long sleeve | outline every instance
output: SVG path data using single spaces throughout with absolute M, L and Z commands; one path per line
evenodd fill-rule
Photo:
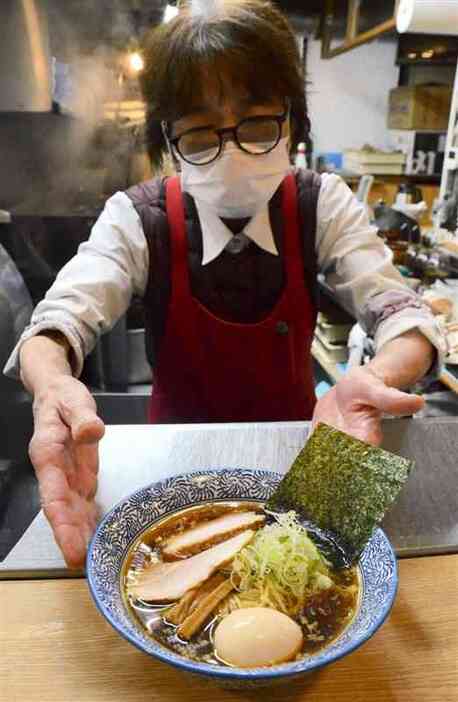
M 341 303 L 353 310 L 355 316 L 369 336 L 373 337 L 377 351 L 392 339 L 409 330 L 418 328 L 438 350 L 438 362 L 442 362 L 446 347 L 444 338 L 430 310 L 408 286 L 393 264 L 391 252 L 377 235 L 377 230 L 370 223 L 364 207 L 358 202 L 349 188 L 338 176 L 331 174 L 323 175 L 317 211 L 317 255 L 319 269 Z
M 80 245 L 78 252 L 61 270 L 45 297 L 34 310 L 30 323 L 20 338 L 5 367 L 5 373 L 12 376 L 19 374 L 19 350 L 25 341 L 43 330 L 51 329 L 58 330 L 65 335 L 73 351 L 74 373 L 77 377 L 81 372 L 85 357 L 94 347 L 100 335 L 111 329 L 128 308 L 133 294 L 143 295 L 146 287 L 149 264 L 149 252 L 140 219 L 130 200 L 124 193 L 118 192 L 108 200 L 102 213 L 93 227 L 89 240 Z

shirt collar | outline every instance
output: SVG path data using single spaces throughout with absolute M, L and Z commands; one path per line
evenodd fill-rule
M 215 212 L 202 203 L 195 202 L 201 226 L 203 248 L 202 265 L 208 264 L 220 255 L 234 235 Z M 252 217 L 243 230 L 244 234 L 261 248 L 266 251 L 274 255 L 278 255 L 278 252 L 271 228 L 268 203 L 256 215 Z

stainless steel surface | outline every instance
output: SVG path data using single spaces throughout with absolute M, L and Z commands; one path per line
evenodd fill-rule
M 152 379 L 152 371 L 146 356 L 145 337 L 145 328 L 138 328 L 136 329 L 129 329 L 126 331 L 127 337 L 127 378 L 129 385 L 134 384 L 138 384 L 151 383 Z
M 100 447 L 100 479 L 97 499 L 103 512 L 132 491 L 150 482 L 176 474 L 208 467 L 258 467 L 285 472 L 303 445 L 308 435 L 308 423 L 264 423 L 259 424 L 131 426 L 109 426 Z M 458 430 L 458 419 L 386 420 L 384 447 L 415 459 L 417 465 L 399 500 L 383 524 L 400 556 L 458 552 L 458 513 L 456 501 L 458 481 L 456 462 L 456 437 Z M 64 572 L 64 564 L 41 511 L 24 535 L 0 566 L 0 577 L 58 575 Z
M 2 29 L 0 45 L 0 112 L 47 112 L 51 110 L 51 59 L 46 10 L 46 0 L 1 0 L 1 15 Z
M 407 420 L 390 420 L 384 423 L 384 446 L 393 452 L 415 459 L 416 467 L 399 498 L 384 520 L 383 527 L 394 545 L 398 555 L 405 556 L 453 552 L 458 552 L 458 475 L 457 452 L 458 418 L 434 418 Z

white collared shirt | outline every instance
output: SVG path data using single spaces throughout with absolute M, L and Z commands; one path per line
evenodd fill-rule
M 30 324 L 21 337 L 5 368 L 7 374 L 18 375 L 19 348 L 25 340 L 45 329 L 57 329 L 66 336 L 74 352 L 76 376 L 80 374 L 85 357 L 94 347 L 100 335 L 109 330 L 127 310 L 133 295 L 144 296 L 150 267 L 155 263 L 149 260 L 149 251 L 140 218 L 126 193 L 118 192 L 110 198 L 92 230 L 89 240 L 80 245 L 77 255 L 64 266 L 44 298 L 34 310 Z M 362 312 L 373 297 L 388 291 L 404 292 L 408 289 L 401 275 L 393 265 L 391 252 L 377 235 L 377 229 L 370 225 L 366 211 L 340 177 L 324 173 L 318 200 L 316 246 L 318 267 L 335 293 L 336 299 L 353 310 L 356 318 L 361 319 Z M 432 315 L 418 304 L 399 310 L 387 300 L 387 313 L 375 332 L 375 345 L 377 350 L 390 340 L 411 329 L 418 328 L 437 348 L 441 360 L 445 351 L 444 339 Z M 221 221 L 200 210 L 203 239 L 203 264 L 210 262 L 223 250 L 233 236 Z M 268 209 L 264 209 L 245 226 L 244 234 L 273 255 L 277 254 L 270 225 Z
M 227 227 L 218 215 L 204 204 L 196 202 L 196 207 L 201 225 L 203 249 L 202 265 L 208 264 L 220 255 L 223 250 L 227 248 L 235 254 L 243 250 L 245 244 L 251 240 L 264 250 L 274 255 L 279 255 L 274 239 L 271 227 L 268 204 L 264 206 L 256 215 L 251 218 L 240 234 L 234 235 L 231 230 Z

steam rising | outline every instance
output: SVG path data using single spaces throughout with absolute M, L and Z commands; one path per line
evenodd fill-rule
M 11 166 L 0 171 L 1 207 L 22 207 L 24 212 L 31 213 L 56 210 L 70 214 L 96 202 L 103 202 L 112 191 L 128 187 L 132 164 L 131 159 L 135 137 L 132 128 L 125 128 L 123 120 L 127 113 L 118 108 L 123 100 L 135 115 L 142 114 L 140 93 L 136 80 L 140 56 L 135 57 L 134 65 L 130 64 L 140 43 L 140 33 L 161 20 L 165 3 L 160 0 L 64 0 L 20 0 L 27 7 L 37 7 L 44 16 L 43 28 L 32 35 L 36 41 L 50 42 L 49 56 L 53 56 L 54 92 L 55 114 L 43 110 L 38 114 L 23 111 L 0 115 L 0 151 Z M 14 69 L 14 63 L 0 65 L 0 87 Z M 0 11 L 0 23 L 9 17 L 8 3 Z M 42 65 L 35 65 L 36 52 L 29 72 L 33 76 Z M 106 115 L 119 119 L 107 124 Z M 30 11 L 27 17 L 31 22 L 35 16 Z M 21 53 L 25 61 L 29 61 L 29 54 Z M 44 110 L 51 110 L 50 101 Z

